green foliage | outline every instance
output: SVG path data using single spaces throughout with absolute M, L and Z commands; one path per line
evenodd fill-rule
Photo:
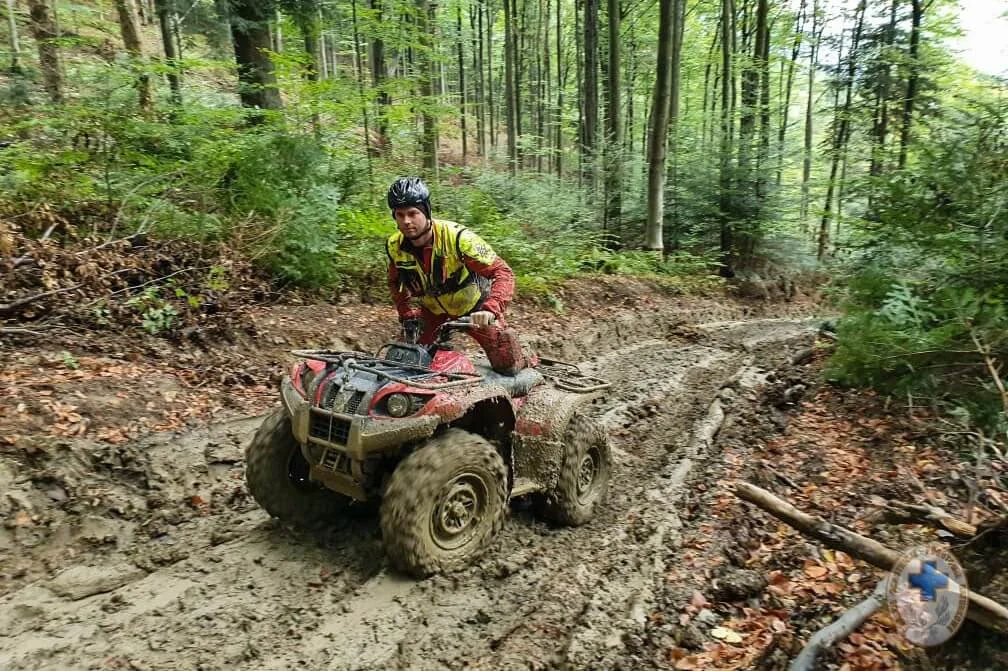
M 987 361 L 1003 365 L 1008 359 L 1008 223 L 1002 213 L 1008 210 L 1008 183 L 1002 178 L 1008 168 L 1008 103 L 977 104 L 948 117 L 911 169 L 881 177 L 874 185 L 879 194 L 877 220 L 862 222 L 859 231 L 864 247 L 850 265 L 843 299 L 850 315 L 839 324 L 839 345 L 828 367 L 831 377 L 847 383 L 874 386 L 886 392 L 926 397 L 946 407 L 954 406 L 984 428 L 996 430 L 1005 420 L 1001 399 Z

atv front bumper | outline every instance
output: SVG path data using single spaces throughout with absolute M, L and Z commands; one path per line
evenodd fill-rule
M 423 439 L 432 436 L 440 421 L 439 417 L 431 415 L 393 419 L 387 419 L 341 413 L 314 406 L 296 391 L 290 378 L 285 376 L 282 385 L 282 401 L 291 418 L 294 437 L 298 442 L 311 448 L 316 445 L 326 449 L 309 449 L 312 455 L 319 454 L 318 458 L 309 460 L 312 466 L 326 463 L 326 452 L 334 450 L 355 461 L 362 462 L 369 457 L 388 452 L 407 442 Z

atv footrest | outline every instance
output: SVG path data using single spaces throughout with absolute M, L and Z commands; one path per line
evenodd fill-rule
M 550 359 L 540 358 L 540 364 L 535 368 L 557 388 L 567 391 L 578 393 L 586 393 L 604 390 L 610 387 L 611 383 L 604 379 L 584 374 L 576 364 Z

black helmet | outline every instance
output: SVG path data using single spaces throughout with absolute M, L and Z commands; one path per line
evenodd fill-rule
M 424 181 L 418 177 L 403 177 L 396 180 L 388 190 L 387 201 L 391 210 L 408 207 L 416 207 L 423 210 L 429 220 L 431 216 L 430 193 Z

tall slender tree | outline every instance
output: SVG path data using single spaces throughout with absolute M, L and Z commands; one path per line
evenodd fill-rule
M 912 0 L 911 28 L 908 59 L 908 76 L 901 123 L 899 160 L 898 165 L 902 170 L 906 165 L 913 111 L 917 95 L 920 67 L 920 57 L 919 52 L 921 25 L 924 11 L 923 0 Z
M 621 53 L 620 49 L 621 35 L 621 9 L 619 0 L 608 0 L 607 6 L 608 24 L 608 62 L 605 155 L 606 166 L 605 195 L 606 204 L 604 226 L 621 244 L 622 230 L 621 222 L 624 154 L 620 113 L 622 104 L 621 99 Z
M 16 17 L 16 7 L 15 0 L 7 0 L 6 4 L 7 6 L 8 22 L 11 45 L 11 61 L 10 70 L 13 74 L 21 72 L 20 59 L 20 47 Z
M 179 69 L 179 55 L 176 48 L 176 41 L 173 28 L 176 18 L 174 0 L 155 0 L 155 5 L 165 58 L 165 62 L 171 95 L 171 102 L 176 105 L 181 104 L 181 75 Z
M 504 84 L 507 144 L 509 167 L 512 175 L 516 174 L 518 166 L 517 138 L 518 132 L 518 92 L 516 88 L 516 25 L 517 20 L 514 14 L 514 6 L 510 0 L 504 0 L 505 34 L 505 80 Z
M 428 0 L 417 0 L 416 9 L 418 35 L 420 39 L 420 48 L 418 52 L 418 69 L 417 73 L 422 101 L 422 110 L 423 128 L 421 138 L 421 153 L 423 157 L 423 166 L 428 176 L 436 181 L 438 177 L 438 158 L 437 153 L 438 145 L 437 120 L 433 109 L 435 102 L 433 88 L 435 74 L 434 51 L 434 28 L 435 6 Z
M 236 61 L 238 66 L 239 96 L 244 106 L 266 110 L 282 109 L 282 100 L 277 86 L 273 63 L 268 54 L 271 45 L 269 23 L 274 14 L 273 3 L 268 0 L 231 0 L 230 19 L 232 37 Z M 253 115 L 252 122 L 262 121 L 261 115 Z
M 598 33 L 599 0 L 584 0 L 584 28 L 583 37 L 584 57 L 581 137 L 584 183 L 590 193 L 594 191 L 596 179 L 596 166 L 598 144 L 597 140 L 598 122 L 598 52 L 599 48 Z
M 666 176 L 666 154 L 673 74 L 673 36 L 676 30 L 675 21 L 678 4 L 684 0 L 659 0 L 659 21 L 657 73 L 652 106 L 650 131 L 648 138 L 648 164 L 647 215 L 645 233 L 645 245 L 648 250 L 663 250 L 664 185 Z
M 818 68 L 818 57 L 821 38 L 824 26 L 821 26 L 819 5 L 817 0 L 813 2 L 812 37 L 810 42 L 808 78 L 807 83 L 808 90 L 806 106 L 804 140 L 802 179 L 801 189 L 800 216 L 802 231 L 807 231 L 807 222 L 809 203 L 812 154 L 813 128 L 814 119 L 815 75 Z
M 146 112 L 150 111 L 152 104 L 150 80 L 149 76 L 145 70 L 138 18 L 136 14 L 135 6 L 131 0 L 116 0 L 116 5 L 121 33 L 125 47 L 130 56 L 133 68 L 137 71 L 137 78 L 136 85 L 140 108 Z
M 787 64 L 787 72 L 785 77 L 783 73 L 784 63 L 781 63 L 782 73 L 780 80 L 782 91 L 778 97 L 782 100 L 780 112 L 781 117 L 778 134 L 776 185 L 780 187 L 782 179 L 786 135 L 788 128 L 788 122 L 795 69 L 799 57 L 804 31 L 807 4 L 806 0 L 801 0 L 799 9 L 795 17 L 795 29 L 792 44 L 791 56 Z
M 720 242 L 721 260 L 720 273 L 724 276 L 729 277 L 734 275 L 734 224 L 731 211 L 732 196 L 731 161 L 733 138 L 734 90 L 734 80 L 732 62 L 734 35 L 733 23 L 734 19 L 734 8 L 732 0 L 722 0 L 720 25 L 721 35 L 721 94 L 720 163 L 719 176 L 721 220 L 720 225 Z
M 63 80 L 61 58 L 58 42 L 59 35 L 50 6 L 50 0 L 28 0 L 30 15 L 30 26 L 39 54 L 39 64 L 43 79 L 45 88 L 52 102 L 58 105 L 63 103 Z
M 380 32 L 376 30 L 371 36 L 368 56 L 372 85 L 376 92 L 377 109 L 376 120 L 376 126 L 377 136 L 376 141 L 378 150 L 384 152 L 388 147 L 389 142 L 388 123 L 388 109 L 391 104 L 391 98 L 385 86 L 388 71 L 386 62 L 385 43 L 381 36 Z M 382 26 L 383 8 L 381 0 L 371 0 L 371 8 L 377 25 Z
M 829 226 L 834 193 L 836 185 L 838 168 L 845 152 L 850 133 L 850 121 L 852 108 L 853 88 L 857 66 L 857 55 L 862 32 L 866 7 L 866 0 L 860 0 L 856 12 L 856 16 L 849 49 L 847 53 L 847 65 L 843 80 L 844 100 L 842 108 L 838 108 L 833 124 L 829 156 L 831 163 L 822 217 L 820 223 L 817 250 L 819 260 L 824 259 L 829 239 Z M 839 213 L 840 206 L 838 202 L 837 208 Z

